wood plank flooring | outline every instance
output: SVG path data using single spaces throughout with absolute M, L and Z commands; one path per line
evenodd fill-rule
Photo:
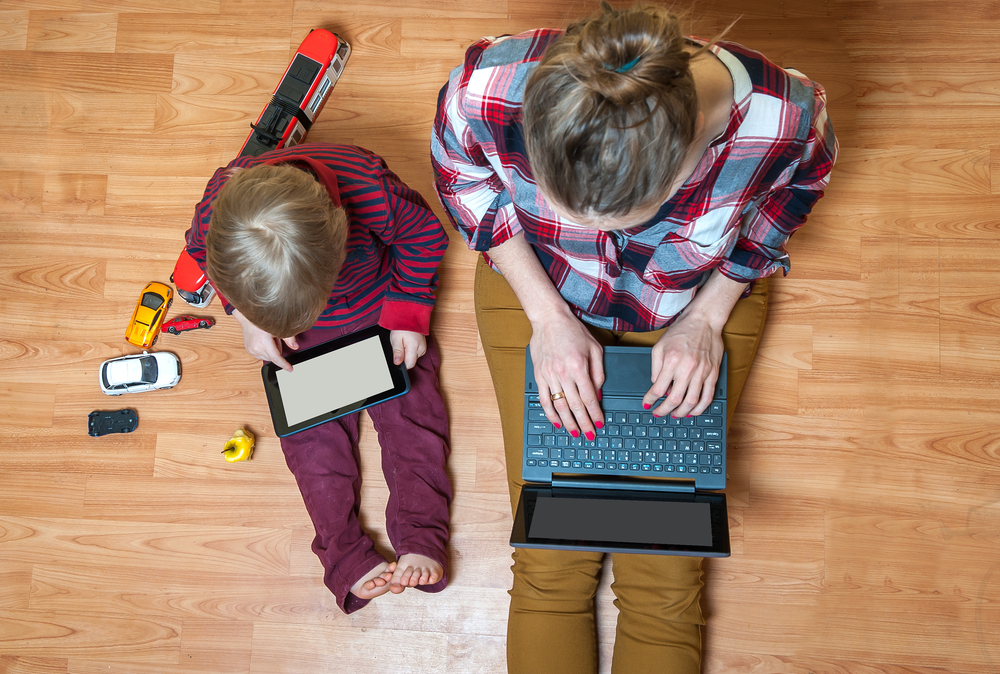
M 299 42 L 313 26 L 334 29 L 353 45 L 353 56 L 309 139 L 363 145 L 378 153 L 444 217 L 432 191 L 428 141 L 437 92 L 473 39 L 566 22 L 595 10 L 596 3 L 577 0 L 358 0 L 1 0 L 0 5 L 0 534 L 0 674 L 246 674 L 341 672 L 504 672 L 510 526 L 499 419 L 473 316 L 472 279 L 475 258 L 452 231 L 433 328 L 443 348 L 442 382 L 453 428 L 452 586 L 437 596 L 408 591 L 345 617 L 323 586 L 309 519 L 270 426 L 256 362 L 243 351 L 238 328 L 216 301 L 201 313 L 219 318 L 218 327 L 160 340 L 184 362 L 184 378 L 176 389 L 110 400 L 95 382 L 101 361 L 134 351 L 121 336 L 142 285 L 168 278 L 205 181 L 234 156 Z M 997 674 L 1000 670 L 1000 73 L 996 0 L 683 1 L 699 35 L 710 35 L 739 16 L 729 36 L 826 85 L 842 153 L 826 197 L 790 244 L 792 274 L 774 280 L 768 328 L 732 430 L 728 492 L 734 555 L 706 562 L 704 672 L 749 674 Z M 382 513 L 387 496 L 372 428 L 364 422 L 364 523 L 387 549 Z M 142 421 L 135 434 L 95 439 L 85 433 L 89 411 L 135 407 Z M 608 571 L 599 595 L 602 672 L 609 672 L 616 616 Z M 253 461 L 230 465 L 218 453 L 241 425 L 259 436 Z

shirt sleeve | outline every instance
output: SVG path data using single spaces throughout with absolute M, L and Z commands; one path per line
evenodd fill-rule
M 496 147 L 485 118 L 505 120 L 507 104 L 502 98 L 491 96 L 490 83 L 499 69 L 476 69 L 483 52 L 497 40 L 484 37 L 467 50 L 464 66 L 454 69 L 449 81 L 441 91 L 431 139 L 432 164 L 435 172 L 435 189 L 452 223 L 472 250 L 485 251 L 504 242 L 520 231 L 520 226 L 514 213 L 510 194 L 487 156 L 490 147 Z M 474 79 L 475 83 L 470 92 L 470 84 Z
M 390 282 L 381 310 L 379 324 L 389 330 L 408 330 L 425 335 L 429 334 L 431 312 L 435 303 L 435 292 L 438 282 L 437 268 L 447 248 L 448 238 L 440 222 L 420 194 L 406 186 L 397 176 L 387 169 L 380 180 L 387 208 L 386 218 L 380 225 L 372 227 L 372 232 L 381 242 L 390 247 Z
M 814 107 L 810 129 L 801 155 L 785 169 L 769 191 L 751 205 L 743 217 L 740 237 L 729 257 L 719 268 L 724 275 L 736 281 L 749 282 L 766 277 L 781 269 L 785 275 L 791 268 L 785 245 L 790 236 L 803 224 L 814 205 L 823 195 L 838 153 L 839 146 L 826 110 L 827 104 L 825 90 L 818 83 L 811 83 L 813 89 Z

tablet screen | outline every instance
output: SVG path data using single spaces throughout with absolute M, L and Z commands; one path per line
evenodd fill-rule
M 384 356 L 380 338 L 376 335 L 364 340 L 297 364 L 293 364 L 293 372 L 277 369 L 276 374 L 287 425 L 292 426 L 392 389 L 394 384 Z

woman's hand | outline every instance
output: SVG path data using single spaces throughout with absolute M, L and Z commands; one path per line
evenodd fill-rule
M 604 382 L 603 349 L 581 322 L 567 311 L 553 313 L 532 324 L 533 332 L 530 342 L 531 354 L 540 402 L 550 422 L 558 428 L 562 425 L 574 438 L 582 434 L 590 441 L 596 437 L 595 428 L 603 428 L 603 413 L 600 406 L 600 389 Z M 554 394 L 558 400 L 551 399 Z
M 298 350 L 298 345 L 294 336 L 280 340 L 272 335 L 254 325 L 237 310 L 233 310 L 233 315 L 241 325 L 246 351 L 255 358 L 272 362 L 291 373 L 293 367 L 281 355 L 280 341 L 283 341 L 290 349 Z
M 716 269 L 680 316 L 659 339 L 652 351 L 652 386 L 643 399 L 644 406 L 651 406 L 666 394 L 666 400 L 652 411 L 659 416 L 671 415 L 678 418 L 703 413 L 712 400 L 724 349 L 722 331 L 735 304 L 746 287 L 745 283 L 731 280 Z
M 397 365 L 404 363 L 407 369 L 411 369 L 419 358 L 426 353 L 426 338 L 421 334 L 416 332 L 400 330 L 392 330 L 390 334 L 390 342 L 393 349 L 393 362 Z
M 721 330 L 716 330 L 708 321 L 697 315 L 682 315 L 661 337 L 652 349 L 652 367 L 651 378 L 653 385 L 643 398 L 644 407 L 648 409 L 661 397 L 666 396 L 665 401 L 653 410 L 654 415 L 663 416 L 670 414 L 676 418 L 701 415 L 712 401 L 724 349 Z

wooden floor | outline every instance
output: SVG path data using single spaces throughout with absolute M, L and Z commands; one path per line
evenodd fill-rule
M 475 258 L 452 232 L 433 328 L 443 346 L 442 380 L 453 431 L 453 582 L 440 596 L 408 591 L 345 617 L 321 583 L 321 568 L 310 551 L 311 525 L 271 429 L 256 362 L 243 351 L 237 327 L 216 302 L 202 312 L 220 319 L 216 329 L 163 337 L 158 345 L 183 360 L 184 378 L 174 390 L 109 399 L 97 387 L 101 361 L 135 351 L 121 337 L 141 287 L 150 280 L 167 281 L 206 178 L 234 156 L 300 41 L 312 26 L 335 29 L 355 47 L 350 63 L 310 138 L 370 147 L 435 205 L 427 146 L 437 92 L 474 38 L 564 23 L 593 10 L 596 3 L 573 0 L 355 0 L 1 0 L 0 5 L 0 630 L 0 670 L 3 674 L 420 672 L 504 672 L 510 525 L 497 410 L 474 322 L 471 286 Z M 1000 71 L 997 41 L 1000 2 L 980 0 L 708 0 L 691 4 L 704 36 L 742 15 L 730 36 L 825 84 L 842 152 L 826 197 L 790 245 L 793 273 L 774 280 L 768 329 L 734 424 L 728 492 L 733 557 L 706 562 L 704 672 L 904 674 L 1000 673 Z M 365 523 L 386 544 L 381 513 L 386 499 L 372 430 L 364 428 Z M 90 410 L 136 407 L 141 427 L 130 436 L 89 438 L 85 422 Z M 219 455 L 225 441 L 242 425 L 259 435 L 254 461 L 230 466 Z M 609 671 L 616 611 L 606 581 L 600 593 L 602 671 Z

